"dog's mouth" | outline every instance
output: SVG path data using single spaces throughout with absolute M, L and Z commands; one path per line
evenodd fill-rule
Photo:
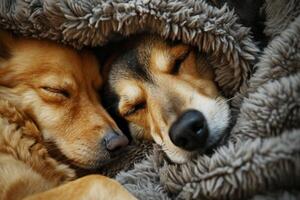
M 215 151 L 218 147 L 224 144 L 228 135 L 228 134 L 223 133 L 220 138 L 218 138 L 211 143 L 211 144 L 206 146 L 202 146 L 194 150 L 188 150 L 178 147 L 172 143 L 173 144 L 168 144 L 168 142 L 163 142 L 161 145 L 162 149 L 166 155 L 165 158 L 168 163 L 178 164 L 182 164 L 187 162 L 191 160 L 198 155 L 202 155 L 204 154 L 207 156 L 211 156 Z
M 136 147 L 132 146 L 128 146 L 124 148 L 123 148 L 112 153 L 111 153 L 109 158 L 100 161 L 100 160 L 96 162 L 88 167 L 84 166 L 83 168 L 79 163 L 69 163 L 69 166 L 76 171 L 76 176 L 80 177 L 91 174 L 100 174 L 112 177 L 116 175 L 119 171 L 123 170 L 125 166 L 130 165 L 130 164 L 128 160 L 128 155 L 130 155 L 130 151 L 134 149 Z
M 107 165 L 114 162 L 118 161 L 118 162 L 129 154 L 127 153 L 135 147 L 132 146 L 128 146 L 121 149 L 118 149 L 114 151 L 109 153 L 109 158 L 103 160 L 99 160 L 96 165 L 97 168 L 104 167 L 102 166 Z
M 47 141 L 44 143 L 47 149 L 50 156 L 59 162 L 60 162 L 69 166 L 73 169 L 78 170 L 88 170 L 86 171 L 96 170 L 100 168 L 113 162 L 115 162 L 120 159 L 127 155 L 127 152 L 134 147 L 129 146 L 119 149 L 116 150 L 112 152 L 105 152 L 106 156 L 101 159 L 96 159 L 92 161 L 84 162 L 83 162 L 79 160 L 70 158 L 63 153 L 63 152 L 54 141 Z
M 190 160 L 195 156 L 201 154 L 211 155 L 217 147 L 222 145 L 228 136 L 228 133 L 231 127 L 229 123 L 229 112 L 220 112 L 219 113 L 217 109 L 214 114 L 209 115 L 195 109 L 189 109 L 182 113 L 175 121 L 171 126 L 167 137 L 165 137 L 162 145 L 165 152 L 172 161 L 176 163 L 184 163 Z M 224 120 L 221 123 L 220 120 Z

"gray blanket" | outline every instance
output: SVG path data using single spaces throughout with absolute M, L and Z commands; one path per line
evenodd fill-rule
M 250 30 L 237 23 L 236 14 L 225 5 L 221 8 L 212 7 L 204 1 L 190 0 L 131 0 L 125 1 L 113 0 L 4 0 L 0 3 L 0 27 L 22 35 L 39 38 L 45 38 L 68 44 L 78 48 L 85 46 L 100 46 L 129 35 L 142 32 L 149 32 L 171 39 L 176 39 L 198 47 L 200 51 L 207 53 L 216 75 L 216 81 L 226 97 L 231 99 L 234 125 L 227 143 L 216 149 L 212 156 L 199 155 L 190 162 L 183 165 L 175 165 L 168 162 L 159 148 L 155 147 L 153 153 L 129 171 L 119 173 L 116 178 L 130 191 L 141 199 L 243 199 L 247 198 L 262 199 L 299 199 L 300 177 L 300 0 L 266 0 L 263 9 L 266 19 L 264 32 L 271 40 L 265 49 L 259 50 L 252 39 Z

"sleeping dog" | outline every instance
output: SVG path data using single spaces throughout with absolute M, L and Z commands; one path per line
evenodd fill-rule
M 98 175 L 90 175 L 67 183 L 54 176 L 56 170 L 62 173 L 69 173 L 74 166 L 86 169 L 96 169 L 103 164 L 114 158 L 120 149 L 128 144 L 128 140 L 118 128 L 114 121 L 101 106 L 99 96 L 97 92 L 102 85 L 102 80 L 100 76 L 96 59 L 90 52 L 86 51 L 79 52 L 67 47 L 53 42 L 15 37 L 5 32 L 0 32 L 0 100 L 9 102 L 35 123 L 39 131 L 35 130 L 29 121 L 16 120 L 20 116 L 11 109 L 13 113 L 8 113 L 4 110 L 9 110 L 8 104 L 1 105 L 2 108 L 6 106 L 0 113 L 0 199 L 22 199 L 26 197 L 30 199 L 135 199 L 119 183 L 106 177 Z M 1 120 L 4 114 L 24 125 L 16 126 L 12 129 L 4 128 L 8 122 Z M 56 169 L 51 168 L 61 157 L 68 165 L 57 164 Z M 34 132 L 22 135 L 22 126 L 26 126 Z M 33 141 L 32 133 L 42 141 Z M 41 148 L 44 144 L 50 156 Z M 37 169 L 47 160 L 41 170 Z M 15 129 L 15 136 L 9 133 Z
M 133 138 L 138 139 L 153 139 L 157 144 L 161 145 L 168 157 L 174 162 L 179 163 L 183 163 L 187 161 L 197 152 L 204 152 L 210 149 L 217 144 L 224 136 L 229 125 L 230 117 L 229 107 L 226 100 L 222 97 L 214 80 L 214 74 L 205 54 L 196 51 L 193 47 L 180 43 L 166 41 L 159 37 L 151 35 L 141 35 L 123 45 L 123 53 L 111 57 L 107 62 L 104 68 L 103 73 L 107 80 L 103 95 L 104 103 L 113 116 L 119 116 L 127 121 Z

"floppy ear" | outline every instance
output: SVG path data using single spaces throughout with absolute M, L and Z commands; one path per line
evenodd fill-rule
M 4 61 L 9 59 L 11 57 L 11 53 L 10 50 L 13 40 L 12 35 L 6 32 L 0 30 L 0 68 L 1 68 Z

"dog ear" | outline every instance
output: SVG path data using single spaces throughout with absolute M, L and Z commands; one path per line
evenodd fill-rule
M 1 66 L 5 60 L 8 60 L 11 56 L 11 47 L 13 39 L 11 34 L 8 33 L 0 30 L 0 68 Z

